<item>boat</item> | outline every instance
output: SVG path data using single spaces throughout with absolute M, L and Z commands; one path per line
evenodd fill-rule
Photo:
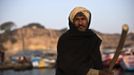
M 121 59 L 120 64 L 123 70 L 130 71 L 134 71 L 134 49 L 130 49 L 132 48 L 128 49 L 123 53 L 122 61 Z
M 44 59 L 40 59 L 39 62 L 38 68 L 45 68 L 46 67 L 45 62 L 45 60 Z
M 48 68 L 52 68 L 55 67 L 56 60 L 55 59 L 51 59 L 48 58 L 44 59 L 44 60 L 46 64 L 47 69 Z
M 38 68 L 39 66 L 39 62 L 41 58 L 36 56 L 37 57 L 32 57 L 31 60 L 33 68 Z
M 40 57 L 34 57 L 33 56 L 32 61 L 33 68 L 53 68 L 55 64 L 55 60 L 53 59 L 44 58 Z

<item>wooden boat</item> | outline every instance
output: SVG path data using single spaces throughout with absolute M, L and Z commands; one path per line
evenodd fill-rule
M 39 62 L 41 58 L 39 57 L 32 57 L 31 60 L 33 68 L 38 68 L 39 66 Z
M 44 59 L 40 59 L 39 63 L 38 68 L 45 68 L 46 67 L 45 62 L 45 60 Z
M 121 66 L 124 70 L 129 71 L 134 71 L 134 50 L 130 49 L 128 49 L 123 55 L 123 57 L 120 63 Z
M 38 57 L 34 57 L 33 56 L 32 61 L 33 68 L 50 68 L 54 67 L 55 63 L 55 60 L 54 59 L 50 59 Z

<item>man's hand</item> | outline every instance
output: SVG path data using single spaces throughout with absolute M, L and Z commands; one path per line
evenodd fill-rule
M 106 70 L 100 70 L 99 73 L 99 75 L 114 75 L 114 72 Z

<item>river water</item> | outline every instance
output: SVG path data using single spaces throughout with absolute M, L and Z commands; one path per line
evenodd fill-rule
M 54 75 L 55 73 L 55 69 L 32 69 L 32 70 L 18 71 L 10 70 L 2 71 L 1 70 L 0 75 Z
M 8 70 L 4 71 L 0 71 L 0 75 L 55 75 L 55 69 L 32 69 L 30 70 L 20 71 Z M 134 72 L 128 72 L 117 70 L 113 71 L 115 72 L 115 75 L 134 75 Z

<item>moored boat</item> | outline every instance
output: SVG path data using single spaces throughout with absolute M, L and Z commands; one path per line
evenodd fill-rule
M 134 50 L 130 49 L 128 49 L 125 53 L 124 51 L 123 57 L 120 63 L 120 64 L 123 69 L 123 70 L 130 71 L 134 71 Z
M 40 57 L 34 57 L 33 56 L 32 61 L 33 68 L 50 68 L 54 67 L 55 63 L 55 60 L 53 59 L 44 58 Z

